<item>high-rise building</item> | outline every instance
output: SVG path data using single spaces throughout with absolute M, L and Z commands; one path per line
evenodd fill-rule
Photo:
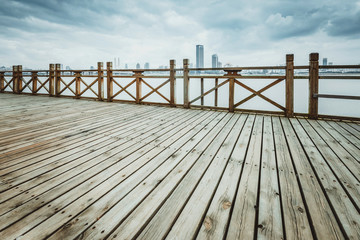
M 218 62 L 218 68 L 222 68 L 222 62 Z
M 128 65 L 129 64 L 125 63 L 125 69 L 128 69 Z
M 219 64 L 218 59 L 218 55 L 217 54 L 213 54 L 212 57 L 212 68 L 217 68 Z
M 196 45 L 196 67 L 199 68 L 204 68 L 204 46 L 202 45 Z
M 327 58 L 323 58 L 323 65 L 327 65 L 328 63 L 328 59 Z
M 147 61 L 144 65 L 144 69 L 149 69 L 150 67 L 149 63 Z
M 140 69 L 140 63 L 137 63 L 136 65 L 136 69 Z

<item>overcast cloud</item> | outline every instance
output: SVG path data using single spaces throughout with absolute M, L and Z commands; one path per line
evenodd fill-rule
M 203 43 L 205 50 L 205 65 L 210 66 L 211 55 L 217 53 L 221 62 L 236 65 L 273 65 L 284 63 L 285 53 L 294 53 L 296 64 L 307 64 L 309 52 L 319 52 L 321 57 L 325 57 L 336 64 L 360 64 L 360 0 L 304 0 L 300 1 L 274 0 L 270 1 L 216 0 L 163 0 L 159 1 L 141 0 L 90 0 L 86 1 L 74 0 L 0 0 L 0 66 L 22 65 L 34 68 L 45 68 L 48 64 L 57 62 L 74 67 L 89 67 L 99 61 L 111 61 L 119 56 L 122 68 L 126 62 L 133 68 L 138 61 L 142 66 L 146 62 L 150 62 L 150 66 L 168 65 L 169 59 L 176 59 L 179 66 L 184 58 L 190 58 L 190 62 L 195 62 L 195 45 Z

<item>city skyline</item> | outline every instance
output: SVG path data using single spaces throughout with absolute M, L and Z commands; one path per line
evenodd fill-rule
M 120 62 L 120 58 L 115 57 L 113 62 L 113 69 L 141 69 L 141 64 L 142 63 L 138 62 L 133 66 L 135 67 L 129 67 L 129 64 L 125 62 L 121 66 Z M 222 68 L 223 64 L 219 61 L 218 54 L 217 55 L 216 53 L 211 55 L 211 66 L 205 66 L 207 65 L 202 66 L 205 68 L 211 67 L 212 68 Z M 322 62 L 319 61 L 320 64 L 325 65 L 332 65 L 335 63 L 331 62 L 328 62 L 328 58 L 322 58 Z M 72 70 L 73 68 L 72 67 L 67 65 L 61 64 L 61 69 L 68 70 Z M 0 66 L 0 70 L 11 70 L 13 66 Z M 150 69 L 150 62 L 145 62 L 143 66 L 144 66 L 143 69 Z M 169 67 L 166 65 L 160 65 L 152 68 L 164 69 Z M 197 55 L 198 50 L 197 46 L 202 46 L 202 52 L 203 54 L 204 46 L 202 45 L 196 45 L 195 54 L 196 57 Z M 197 64 L 194 66 L 190 58 L 189 61 L 190 59 L 189 68 L 192 68 L 197 67 Z M 225 67 L 237 66 L 239 65 L 232 65 L 231 63 L 227 63 L 223 66 Z M 33 69 L 26 66 L 23 66 L 24 69 Z M 201 58 L 205 59 L 204 53 Z M 91 65 L 89 69 L 95 68 Z M 278 64 L 281 65 L 285 65 L 283 64 Z M 195 59 L 196 61 L 197 62 L 197 59 Z

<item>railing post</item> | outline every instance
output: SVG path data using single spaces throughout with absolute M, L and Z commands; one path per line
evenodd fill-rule
M 61 74 L 60 69 L 61 71 L 60 67 L 61 68 L 60 64 L 55 64 L 55 96 L 58 97 L 60 96 L 60 90 L 61 84 L 60 86 L 61 80 L 60 80 L 61 78 Z
M 55 78 L 55 74 L 54 70 L 55 68 L 54 64 L 49 64 L 49 96 L 54 96 L 55 92 L 55 85 L 54 80 Z
M 142 80 L 141 82 L 142 78 L 141 78 L 143 75 L 143 71 L 134 71 L 134 75 L 136 78 L 136 102 L 138 105 L 141 101 L 142 91 Z
M 183 89 L 184 93 L 184 106 L 185 108 L 189 108 L 190 107 L 189 104 L 189 68 L 188 70 L 189 63 L 189 59 L 184 59 L 183 62 L 183 77 L 184 85 Z
M 308 117 L 311 119 L 317 119 L 318 117 L 318 99 L 316 95 L 314 94 L 318 94 L 319 76 L 319 61 L 318 63 L 319 58 L 319 54 L 317 53 L 311 53 L 309 58 L 310 62 L 309 75 L 309 113 Z
M 176 103 L 176 69 L 175 71 L 176 64 L 175 60 L 170 60 L 170 106 L 175 107 Z
M 234 108 L 234 104 L 235 86 L 235 78 L 242 75 L 237 72 L 242 71 L 240 70 L 223 70 L 227 72 L 226 73 L 224 76 L 228 76 L 229 78 L 229 112 L 234 112 L 235 106 Z
M 287 54 L 286 57 L 286 113 L 286 117 L 293 117 L 294 115 L 294 55 L 292 54 Z
M 110 102 L 112 101 L 113 91 L 113 84 L 112 80 L 113 82 L 112 69 L 112 62 L 107 62 L 107 101 Z
M 75 98 L 79 99 L 80 98 L 81 82 L 81 71 L 75 71 Z
M 234 77 L 230 77 L 229 82 L 229 112 L 234 112 L 234 91 L 235 83 L 235 79 Z
M 18 78 L 17 85 L 18 85 L 17 88 L 17 93 L 20 94 L 22 92 L 23 80 L 22 81 L 23 78 L 22 65 L 18 65 L 18 73 L 17 77 L 18 75 L 17 80 Z
M 5 88 L 4 90 L 5 86 L 5 73 L 4 72 L 0 72 L 0 92 L 4 92 Z
M 98 62 L 98 99 L 99 101 L 103 101 L 104 97 L 104 75 L 103 66 L 103 62 Z
M 200 79 L 201 87 L 201 95 L 205 94 L 204 93 L 204 78 L 202 78 Z M 204 96 L 202 96 L 201 99 L 201 104 L 203 107 L 204 103 Z
M 36 94 L 37 90 L 38 75 L 36 74 L 39 72 L 32 72 L 32 94 Z
M 217 107 L 218 105 L 218 88 L 216 88 L 215 91 L 214 106 Z M 216 78 L 215 81 L 215 87 L 219 86 L 218 85 L 218 78 Z
M 18 83 L 17 85 L 18 79 L 18 66 L 13 66 L 13 93 L 17 93 L 18 92 L 17 88 L 18 90 Z

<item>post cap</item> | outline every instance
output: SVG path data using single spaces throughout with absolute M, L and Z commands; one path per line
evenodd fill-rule
M 311 53 L 309 56 L 309 60 L 312 61 L 318 61 L 319 59 L 319 53 Z
M 294 61 L 294 54 L 287 54 L 286 56 L 286 60 L 287 62 Z

